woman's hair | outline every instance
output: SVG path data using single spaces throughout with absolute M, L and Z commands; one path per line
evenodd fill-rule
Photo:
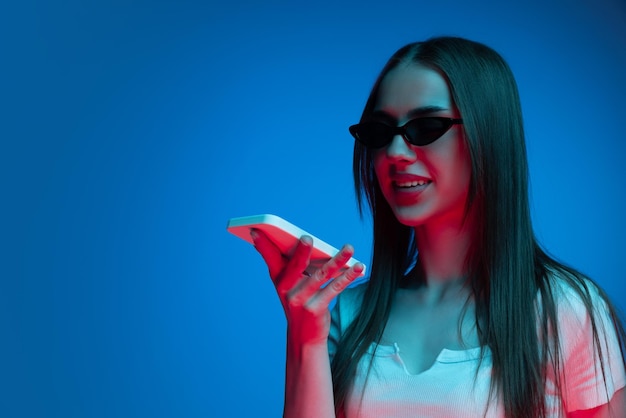
M 454 103 L 461 115 L 472 164 L 469 198 L 466 210 L 477 205 L 475 227 L 472 232 L 472 245 L 466 261 L 466 273 L 476 307 L 476 324 L 481 346 L 491 349 L 493 367 L 490 395 L 499 394 L 507 417 L 543 417 L 546 413 L 545 396 L 546 366 L 555 366 L 557 379 L 560 371 L 558 333 L 550 331 L 558 329 L 555 301 L 550 278 L 557 275 L 579 293 L 591 316 L 594 340 L 598 341 L 589 287 L 593 282 L 574 270 L 556 261 L 540 248 L 532 228 L 528 197 L 528 170 L 521 107 L 517 86 L 509 66 L 498 53 L 483 44 L 456 37 L 440 37 L 404 46 L 391 57 L 376 81 L 363 111 L 361 121 L 367 121 L 377 103 L 380 83 L 386 74 L 401 64 L 420 64 L 440 72 L 447 80 Z M 346 396 L 355 375 L 357 364 L 372 342 L 379 342 L 388 318 L 394 293 L 417 259 L 417 249 L 413 229 L 398 222 L 382 194 L 374 172 L 372 151 L 355 141 L 353 167 L 355 187 L 361 216 L 367 203 L 373 219 L 373 249 L 371 273 L 359 314 L 343 335 L 332 364 L 335 403 L 338 414 L 343 413 Z M 624 330 L 607 296 L 598 288 L 602 298 L 606 301 L 623 344 Z

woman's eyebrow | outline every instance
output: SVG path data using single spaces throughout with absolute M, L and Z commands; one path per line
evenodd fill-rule
M 425 106 L 413 109 L 408 112 L 407 118 L 411 119 L 416 117 L 428 115 L 439 112 L 444 111 L 448 111 L 449 109 L 439 106 L 431 105 L 433 106 Z M 377 119 L 395 123 L 398 120 L 393 116 L 381 109 L 372 112 L 371 117 L 373 119 Z
M 408 112 L 407 117 L 411 118 L 419 116 L 423 116 L 426 115 L 443 111 L 447 111 L 449 109 L 439 106 L 423 106 L 425 107 L 420 107 L 412 110 Z

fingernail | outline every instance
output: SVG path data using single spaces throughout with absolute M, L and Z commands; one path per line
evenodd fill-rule
M 301 239 L 300 239 L 302 243 L 308 246 L 311 246 L 313 242 L 311 237 L 306 235 L 302 236 Z
M 257 239 L 258 235 L 257 231 L 255 229 L 251 229 L 250 231 L 250 235 L 253 241 Z

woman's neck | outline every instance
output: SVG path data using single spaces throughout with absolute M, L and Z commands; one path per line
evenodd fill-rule
M 448 289 L 457 287 L 465 281 L 466 275 L 466 259 L 470 248 L 473 223 L 473 217 L 471 213 L 466 217 L 461 217 L 460 219 L 429 223 L 415 228 L 416 240 L 419 253 L 419 266 L 422 276 L 422 283 L 433 292 L 443 294 Z

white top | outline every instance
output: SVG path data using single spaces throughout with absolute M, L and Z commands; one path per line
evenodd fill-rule
M 359 363 L 355 380 L 346 402 L 346 418 L 470 417 L 504 417 L 504 409 L 497 395 L 492 401 L 488 402 L 492 362 L 490 349 L 486 347 L 482 363 L 478 369 L 481 349 L 455 350 L 443 349 L 432 366 L 419 374 L 411 375 L 402 362 L 402 348 L 397 345 L 371 345 Z M 561 347 L 564 390 L 562 400 L 556 397 L 553 371 L 549 369 L 546 387 L 548 418 L 564 418 L 558 407 L 561 401 L 566 412 L 593 408 L 606 403 L 616 391 L 626 385 L 626 375 L 615 330 L 611 324 L 605 304 L 592 289 L 592 295 L 596 308 L 596 322 L 601 342 L 605 341 L 602 347 L 606 377 L 606 389 L 603 380 L 599 358 L 593 348 L 590 319 L 583 303 L 573 289 L 561 284 L 554 287 L 554 293 L 557 305 Z M 329 351 L 332 361 L 340 335 L 357 315 L 366 283 L 346 290 L 338 298 L 332 312 L 332 320 L 329 338 Z M 374 359 L 368 376 L 368 370 L 372 355 Z

